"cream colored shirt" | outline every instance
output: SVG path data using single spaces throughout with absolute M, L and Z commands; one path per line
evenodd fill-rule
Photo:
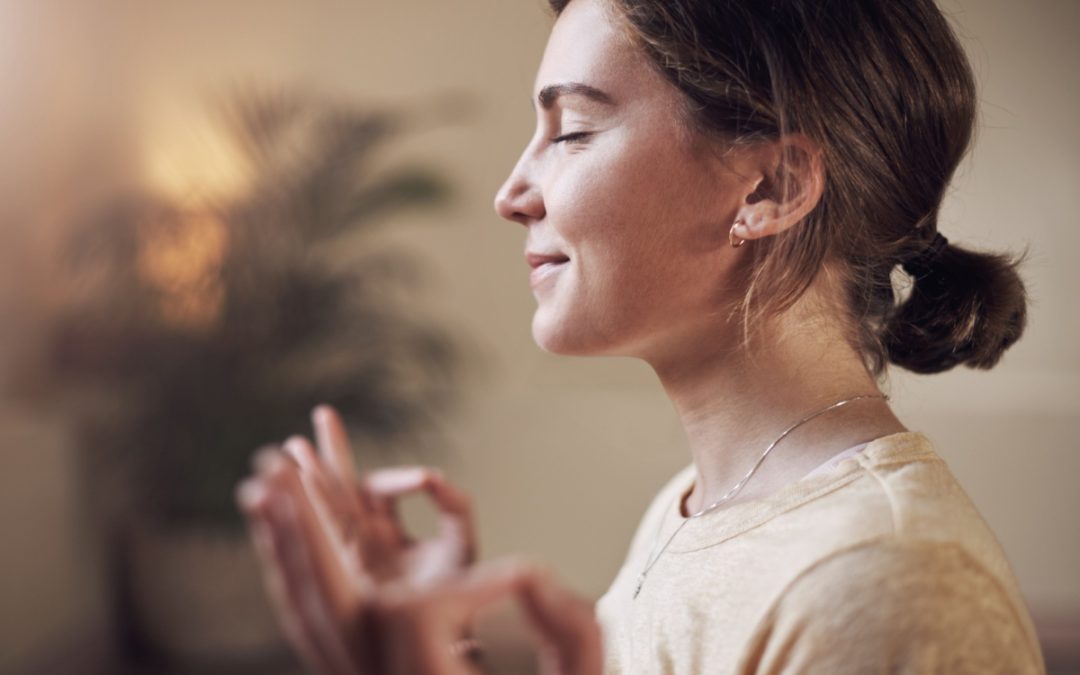
M 650 571 L 636 600 L 632 595 L 651 551 L 658 550 L 681 522 L 680 503 L 694 482 L 693 464 L 676 475 L 654 499 L 639 526 L 625 562 L 607 593 L 597 602 L 597 614 L 605 634 L 606 675 L 794 674 L 965 673 L 1036 674 L 1046 672 L 1030 618 L 1002 548 L 927 438 L 922 433 L 906 432 L 878 438 L 833 466 L 815 472 L 766 499 L 743 502 L 687 522 Z

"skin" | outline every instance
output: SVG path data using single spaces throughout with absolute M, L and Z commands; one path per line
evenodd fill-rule
M 699 477 L 686 507 L 693 512 L 725 494 L 746 472 L 764 448 L 791 424 L 837 400 L 860 394 L 878 394 L 878 386 L 847 338 L 832 275 L 822 273 L 796 307 L 775 318 L 744 348 L 734 310 L 746 289 L 748 257 L 755 241 L 798 226 L 820 199 L 825 177 L 817 147 L 806 137 L 792 134 L 776 142 L 734 146 L 690 134 L 680 120 L 680 93 L 651 67 L 601 0 L 574 0 L 555 24 L 537 76 L 534 96 L 553 84 L 581 83 L 605 92 L 614 103 L 598 104 L 583 95 L 564 95 L 548 109 L 537 104 L 537 130 L 494 201 L 499 216 L 526 227 L 526 250 L 563 252 L 570 260 L 533 289 L 537 304 L 533 322 L 533 337 L 542 348 L 560 354 L 629 356 L 651 365 L 682 420 Z M 845 406 L 797 429 L 783 442 L 733 503 L 769 495 L 847 447 L 904 429 L 884 401 L 864 400 Z M 737 232 L 748 244 L 734 249 L 727 242 L 731 224 L 745 223 Z M 565 141 L 566 133 L 587 133 Z M 794 158 L 781 167 L 785 152 Z
M 245 516 L 270 597 L 283 632 L 310 671 L 330 675 L 475 675 L 488 671 L 469 652 L 469 631 L 475 614 L 508 597 L 518 603 L 535 634 L 541 675 L 596 675 L 602 668 L 601 635 L 589 602 L 562 587 L 545 568 L 524 560 L 511 558 L 474 566 L 475 537 L 469 499 L 435 470 L 419 467 L 398 467 L 357 475 L 340 416 L 327 405 L 312 411 L 317 449 L 304 437 L 292 437 L 281 446 L 265 448 L 254 457 L 254 474 L 237 487 L 237 502 Z M 428 494 L 442 515 L 439 534 L 428 540 L 412 540 L 396 516 L 395 501 L 417 491 Z
M 555 24 L 534 85 L 538 128 L 494 201 L 499 215 L 526 228 L 525 252 L 560 255 L 565 261 L 535 283 L 534 339 L 541 348 L 559 354 L 625 356 L 642 359 L 652 367 L 682 420 L 699 477 L 683 507 L 693 513 L 723 495 L 744 475 L 764 448 L 793 422 L 842 398 L 879 393 L 876 383 L 847 339 L 834 274 L 826 267 L 793 309 L 772 318 L 744 345 L 735 310 L 745 291 L 750 250 L 759 240 L 798 226 L 821 198 L 825 178 L 818 148 L 806 137 L 791 134 L 773 142 L 734 146 L 692 135 L 679 121 L 681 94 L 662 78 L 623 34 L 602 0 L 574 0 Z M 475 537 L 467 497 L 432 470 L 409 466 L 357 477 L 340 421 L 334 411 L 323 407 L 315 412 L 316 446 L 299 437 L 258 456 L 254 474 L 238 491 L 281 623 L 296 649 L 316 672 L 382 675 L 483 672 L 448 646 L 467 634 L 473 613 L 499 598 L 516 598 L 536 632 L 544 675 L 598 675 L 602 667 L 600 632 L 588 603 L 567 591 L 536 565 L 515 560 L 473 567 Z M 771 495 L 844 448 L 904 429 L 884 400 L 862 400 L 817 418 L 788 436 L 732 503 Z M 431 541 L 413 542 L 396 519 L 394 500 L 418 490 L 429 494 L 443 514 L 441 533 Z M 733 249 L 728 243 L 729 229 L 735 222 L 746 245 Z

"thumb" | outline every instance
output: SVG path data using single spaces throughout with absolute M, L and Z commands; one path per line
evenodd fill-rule
M 457 581 L 444 586 L 454 603 L 463 614 L 471 615 L 502 598 L 520 594 L 525 583 L 535 572 L 535 565 L 516 558 L 508 558 L 501 560 L 482 564 L 468 570 L 461 575 Z
M 526 575 L 521 585 L 520 598 L 530 624 L 545 644 L 544 656 L 545 672 L 560 675 L 597 675 L 602 672 L 603 658 L 601 632 L 595 618 L 592 604 L 558 583 L 550 572 L 542 568 L 534 567 L 531 574 Z

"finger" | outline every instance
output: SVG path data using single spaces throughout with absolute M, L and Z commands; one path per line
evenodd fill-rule
M 310 443 L 302 437 L 295 437 L 286 442 L 284 449 L 291 456 L 295 458 L 299 466 L 301 483 L 320 525 L 326 534 L 335 553 L 346 565 L 350 581 L 359 592 L 366 594 L 370 592 L 370 578 L 365 567 L 369 561 L 380 555 L 385 547 L 381 542 L 380 529 L 374 526 L 373 518 L 362 508 L 356 494 L 346 494 L 338 482 L 330 477 L 325 466 L 315 453 Z
M 264 584 L 268 591 L 280 627 L 301 658 L 321 672 L 327 671 L 329 665 L 317 645 L 316 639 L 308 631 L 306 622 L 300 618 L 301 610 L 294 605 L 292 593 L 285 583 L 272 539 L 265 524 L 253 523 L 250 527 L 252 539 L 259 556 Z
M 372 471 L 363 482 L 363 489 L 369 496 L 369 501 L 376 503 L 383 512 L 392 512 L 392 502 L 406 495 L 422 491 L 430 495 L 439 511 L 439 540 L 458 543 L 463 547 L 461 564 L 471 564 L 476 558 L 476 540 L 471 503 L 468 495 L 451 484 L 439 470 L 418 467 L 397 467 Z
M 281 449 L 279 445 L 275 444 L 264 444 L 258 448 L 252 456 L 251 463 L 252 469 L 256 475 L 263 473 L 268 465 L 273 462 L 273 458 L 277 456 Z
M 234 501 L 245 516 L 256 514 L 260 509 L 265 508 L 267 492 L 263 481 L 257 477 L 249 477 L 238 483 L 234 491 Z
M 402 584 L 386 587 L 380 599 L 384 621 L 389 621 L 391 641 L 388 646 L 392 660 L 404 672 L 428 672 L 449 675 L 480 673 L 476 663 L 454 646 L 467 631 L 476 612 L 502 599 L 513 597 L 519 592 L 524 572 L 516 561 L 502 561 L 471 569 L 468 573 L 438 585 L 422 588 L 409 584 Z
M 319 672 L 352 673 L 356 667 L 348 658 L 348 647 L 343 641 L 342 629 L 352 625 L 351 606 L 344 591 L 349 587 L 338 560 L 327 553 L 330 546 L 326 533 L 319 525 L 299 479 L 299 461 L 279 447 L 271 445 L 262 447 L 254 459 L 257 475 L 257 490 L 238 490 L 237 499 L 253 527 L 253 534 L 261 547 L 260 562 L 284 628 L 292 643 Z
M 405 495 L 425 489 L 430 470 L 420 467 L 396 467 L 371 471 L 360 484 L 360 490 L 364 501 L 375 516 L 377 537 L 390 552 L 415 544 L 398 515 L 396 500 Z
M 391 518 L 381 517 L 369 505 L 362 507 L 364 500 L 360 490 L 351 490 L 351 494 L 329 475 L 323 462 L 305 438 L 297 435 L 285 442 L 285 452 L 296 460 L 300 468 L 300 483 L 307 493 L 315 513 L 340 560 L 347 561 L 355 588 L 365 595 L 370 592 L 370 575 L 380 578 L 393 576 L 397 572 L 396 561 L 402 547 L 401 528 Z
M 255 551 L 261 575 L 278 622 L 287 639 L 302 659 L 318 672 L 329 672 L 327 664 L 313 637 L 308 631 L 305 623 L 299 619 L 299 609 L 294 606 L 281 571 L 282 564 L 277 555 L 265 514 L 268 507 L 268 493 L 263 483 L 258 479 L 248 479 L 239 485 L 236 491 L 236 499 L 246 517 L 249 536 Z
M 548 646 L 542 653 L 542 664 L 546 670 L 559 673 L 587 673 L 600 672 L 603 660 L 601 631 L 595 617 L 592 604 L 556 582 L 552 575 L 542 568 L 535 567 L 532 574 L 526 575 L 521 586 L 522 590 L 520 597 L 530 625 Z
M 518 558 L 506 558 L 473 568 L 445 586 L 446 591 L 462 609 L 471 614 L 509 595 L 523 592 L 525 585 L 536 573 L 534 564 Z
M 385 587 L 381 600 L 393 607 L 414 608 L 414 614 L 424 613 L 437 619 L 430 622 L 439 625 L 467 621 L 478 611 L 504 598 L 522 595 L 529 578 L 536 573 L 532 564 L 518 558 L 509 558 L 474 567 L 460 575 L 433 586 L 419 587 L 413 584 L 398 584 Z
M 316 435 L 316 441 L 322 457 L 341 484 L 347 487 L 355 485 L 358 475 L 344 424 L 338 412 L 331 406 L 324 404 L 316 407 L 312 413 L 312 420 Z
M 300 618 L 324 662 L 331 664 L 331 673 L 354 673 L 356 667 L 347 645 L 343 642 L 342 617 L 339 608 L 341 599 L 334 594 L 331 581 L 320 574 L 317 547 L 312 545 L 310 533 L 301 521 L 301 510 L 291 494 L 283 494 L 278 498 L 271 497 L 267 520 L 269 537 L 282 571 L 282 579 L 291 603 L 298 611 Z
M 299 464 L 301 481 L 315 507 L 325 507 L 332 522 L 332 531 L 347 543 L 359 535 L 358 529 L 362 529 L 366 525 L 367 515 L 354 491 L 345 489 L 335 478 L 330 475 L 325 465 L 319 458 L 309 441 L 301 436 L 295 436 L 285 441 L 284 450 Z
M 325 529 L 302 484 L 299 469 L 295 464 L 282 461 L 274 465 L 270 473 L 270 483 L 283 498 L 278 507 L 291 517 L 295 534 L 299 537 L 299 543 L 306 544 L 304 550 L 310 558 L 312 567 L 318 578 L 325 586 L 326 593 L 337 618 L 342 619 L 350 617 L 355 608 L 355 590 L 342 563 L 337 549 Z

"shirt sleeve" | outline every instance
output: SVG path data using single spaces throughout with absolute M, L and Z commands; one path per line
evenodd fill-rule
M 1023 608 L 1018 608 L 1000 582 L 960 546 L 950 543 L 885 541 L 867 544 L 832 555 L 803 572 L 783 592 L 760 623 L 737 672 L 741 675 L 763 675 L 976 674 L 1038 675 L 1046 672 L 1041 653 Z

